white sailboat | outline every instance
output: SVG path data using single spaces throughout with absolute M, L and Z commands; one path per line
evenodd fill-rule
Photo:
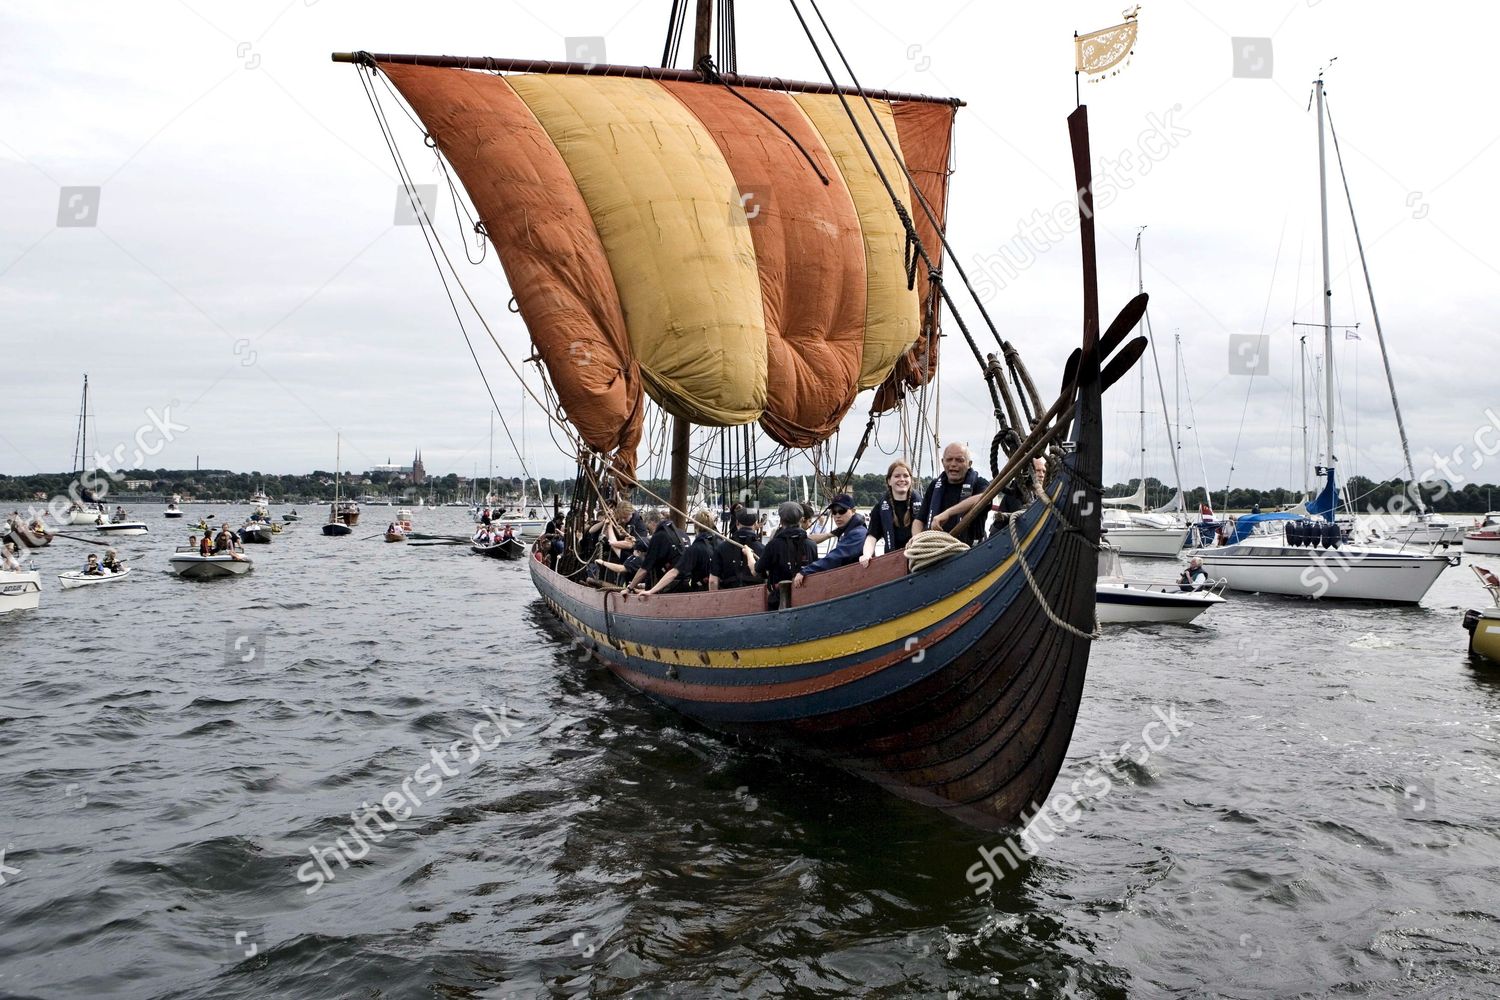
M 1308 515 L 1297 513 L 1250 514 L 1237 520 L 1229 545 L 1196 550 L 1210 576 L 1226 579 L 1229 589 L 1314 598 L 1340 598 L 1411 604 L 1419 602 L 1450 562 L 1448 558 L 1428 552 L 1402 550 L 1379 545 L 1348 544 L 1336 520 L 1339 506 L 1332 416 L 1336 411 L 1325 149 L 1323 80 L 1314 82 L 1317 111 L 1322 242 L 1323 318 L 1325 357 L 1326 429 L 1325 463 L 1316 470 L 1326 479 L 1323 491 L 1307 508 Z
M 1121 555 L 1150 558 L 1175 558 L 1187 541 L 1190 528 L 1185 521 L 1166 512 L 1172 505 L 1153 511 L 1148 507 L 1146 493 L 1147 452 L 1145 434 L 1145 364 L 1139 366 L 1140 478 L 1137 491 L 1129 497 L 1100 499 L 1103 505 L 1102 526 L 1105 538 Z M 1141 234 L 1138 230 L 1135 246 L 1138 275 L 1138 288 L 1143 291 L 1143 275 L 1141 269 Z M 1182 492 L 1179 474 L 1175 509 L 1180 511 Z M 1136 507 L 1137 513 L 1126 512 L 1123 507 Z M 1176 470 L 1176 453 L 1173 449 L 1173 463 Z
M 88 460 L 87 444 L 88 394 L 88 375 L 84 373 L 78 433 L 75 437 L 75 456 L 74 461 L 75 479 L 81 482 L 87 470 L 84 465 Z M 69 510 L 59 517 L 59 522 L 64 525 L 95 525 L 106 519 L 106 508 L 99 502 L 80 502 L 76 500 L 70 505 Z

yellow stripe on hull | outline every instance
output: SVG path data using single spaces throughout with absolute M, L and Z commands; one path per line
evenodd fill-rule
M 757 421 L 766 406 L 767 337 L 753 241 L 739 204 L 735 179 L 711 135 L 684 105 L 656 82 L 621 78 L 520 75 L 506 78 L 556 145 L 587 204 L 613 273 L 631 345 L 651 394 L 665 409 L 698 424 L 729 426 Z
M 865 336 L 858 388 L 869 389 L 881 384 L 891 369 L 916 340 L 919 330 L 919 304 L 916 290 L 907 288 L 904 269 L 906 233 L 884 185 L 870 163 L 869 156 L 837 95 L 798 94 L 794 97 L 823 139 L 846 183 L 859 217 L 866 256 L 867 291 Z M 910 212 L 910 194 L 899 160 L 892 154 L 864 102 L 852 99 L 849 103 L 886 176 Z M 894 117 L 888 103 L 872 102 L 881 125 L 899 149 Z
M 572 627 L 604 646 L 611 646 L 636 657 L 664 664 L 717 668 L 776 668 L 826 661 L 866 652 L 892 642 L 914 636 L 949 617 L 977 598 L 1012 568 L 1018 557 L 1013 553 L 984 576 L 951 596 L 898 617 L 854 632 L 780 646 L 743 650 L 710 650 L 665 648 L 623 639 L 613 642 L 602 633 L 589 627 L 561 608 L 554 608 Z M 1054 513 L 1049 507 L 1023 541 L 1022 550 L 1030 546 Z

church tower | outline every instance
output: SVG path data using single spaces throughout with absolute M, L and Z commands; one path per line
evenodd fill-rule
M 419 485 L 425 482 L 425 469 L 422 462 L 420 448 L 415 453 L 412 466 L 411 481 L 414 485 Z

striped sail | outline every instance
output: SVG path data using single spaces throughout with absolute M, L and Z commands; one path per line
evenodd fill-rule
M 643 394 L 694 424 L 734 426 L 757 421 L 776 442 L 806 448 L 831 435 L 861 390 L 880 387 L 882 404 L 893 405 L 901 385 L 915 385 L 935 374 L 937 329 L 924 329 L 927 269 L 917 266 L 915 287 L 908 287 L 906 229 L 837 95 L 746 91 L 755 108 L 722 86 L 621 77 L 542 74 L 500 76 L 464 70 L 383 63 L 380 67 L 398 88 L 463 182 L 502 261 L 521 314 L 570 420 L 590 447 L 615 454 L 616 470 L 630 472 L 640 437 Z M 942 222 L 954 107 L 933 101 L 872 102 L 873 112 L 851 97 L 859 124 L 934 260 L 939 249 L 937 231 L 914 202 L 901 161 Z M 877 120 L 898 146 L 894 155 L 880 136 Z

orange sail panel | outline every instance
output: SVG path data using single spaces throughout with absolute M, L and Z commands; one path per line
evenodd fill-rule
M 730 216 L 747 229 L 753 241 L 766 326 L 768 399 L 760 424 L 775 441 L 791 447 L 813 447 L 834 432 L 856 396 L 864 345 L 866 314 L 865 260 L 859 218 L 841 174 L 818 134 L 790 96 L 773 92 L 754 93 L 753 102 L 788 130 L 808 156 L 757 111 L 722 88 L 688 83 L 662 84 L 704 124 L 733 175 L 735 185 L 724 200 Z
M 914 344 L 918 334 L 918 302 L 916 292 L 907 288 L 904 258 L 907 234 L 860 138 L 861 131 L 876 154 L 885 175 L 905 203 L 909 200 L 900 166 L 881 135 L 875 119 L 862 101 L 848 100 L 860 127 L 857 132 L 837 95 L 800 94 L 795 97 L 833 155 L 853 199 L 860 222 L 864 246 L 866 286 L 866 314 L 864 343 L 858 387 L 863 390 L 880 384 L 903 354 Z M 889 103 L 870 102 L 886 132 L 895 142 L 896 130 Z
M 613 271 L 633 350 L 653 398 L 669 412 L 701 425 L 730 426 L 756 421 L 764 408 L 766 392 L 766 338 L 753 244 L 745 226 L 733 223 L 726 202 L 735 180 L 703 125 L 658 83 L 624 78 L 521 74 L 507 79 L 550 135 L 588 205 Z
M 838 96 L 750 91 L 753 108 L 725 87 L 614 76 L 512 75 L 381 64 L 462 179 L 501 258 L 521 312 L 569 418 L 593 449 L 632 453 L 640 439 L 641 393 L 697 425 L 732 426 L 759 420 L 770 437 L 790 447 L 811 447 L 833 434 L 860 390 L 912 378 L 913 351 L 930 358 L 935 343 L 920 342 L 924 267 L 916 289 L 907 288 L 905 228 Z M 948 106 L 850 100 L 862 130 L 934 256 L 937 232 L 913 204 L 898 157 L 908 156 L 916 182 L 941 213 L 953 110 Z M 876 122 L 899 144 L 891 153 Z
M 952 131 L 956 109 L 946 104 L 906 101 L 892 105 L 900 147 L 913 181 L 937 218 L 938 227 L 932 223 L 913 192 L 911 204 L 912 218 L 923 245 L 935 264 L 941 264 L 943 249 L 939 236 L 939 227 L 945 227 Z M 924 329 L 917 342 L 891 373 L 890 380 L 900 379 L 906 386 L 915 387 L 936 377 L 940 332 L 935 321 L 930 329 Z M 923 263 L 917 271 L 917 290 L 922 306 L 922 322 L 926 324 L 930 285 L 927 267 Z
M 602 452 L 616 452 L 616 470 L 632 475 L 641 431 L 642 387 L 609 260 L 591 214 L 563 158 L 522 101 L 503 78 L 464 71 L 384 63 L 381 68 L 401 92 L 459 176 L 499 254 L 522 317 L 549 372 L 566 414 L 587 443 Z

